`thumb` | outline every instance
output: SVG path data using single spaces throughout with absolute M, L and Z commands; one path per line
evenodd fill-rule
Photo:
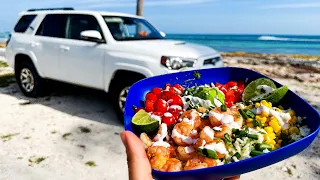
M 129 131 L 125 131 L 120 134 L 120 136 L 122 141 L 126 148 L 127 157 L 129 174 L 129 179 L 132 180 L 152 180 L 151 169 L 151 167 L 148 159 L 143 145 L 141 141 L 136 135 Z

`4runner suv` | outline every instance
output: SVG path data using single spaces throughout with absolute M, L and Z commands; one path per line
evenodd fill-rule
M 57 8 L 53 9 L 33 9 L 23 12 L 12 33 L 6 49 L 6 58 L 10 66 L 14 69 L 16 78 L 21 90 L 26 96 L 37 97 L 43 93 L 44 79 L 51 79 L 88 87 L 103 90 L 110 93 L 113 105 L 118 115 L 122 116 L 127 94 L 130 86 L 137 81 L 147 77 L 194 68 L 206 68 L 223 66 L 222 58 L 219 53 L 209 47 L 178 41 L 166 40 L 165 35 L 157 29 L 142 17 L 126 14 L 89 11 L 77 11 L 70 8 Z

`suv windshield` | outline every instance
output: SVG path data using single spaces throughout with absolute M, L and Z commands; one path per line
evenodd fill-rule
M 115 40 L 121 41 L 128 40 L 139 40 L 160 39 L 164 39 L 164 38 L 157 29 L 156 29 L 147 21 L 143 19 L 129 17 L 109 16 L 104 16 L 104 19 L 111 33 Z

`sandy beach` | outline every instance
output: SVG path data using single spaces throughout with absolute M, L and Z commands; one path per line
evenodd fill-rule
M 53 84 L 51 96 L 35 99 L 26 98 L 19 90 L 17 84 L 13 83 L 6 87 L 0 88 L 0 179 L 46 180 L 50 179 L 55 180 L 76 179 L 83 180 L 90 179 L 94 180 L 109 179 L 128 179 L 125 150 L 118 135 L 124 129 L 114 113 L 106 94 L 92 90 L 81 88 L 70 86 Z M 236 57 L 226 56 L 224 60 L 226 66 L 232 66 L 249 68 L 258 71 L 271 77 L 283 84 L 287 84 L 291 90 L 295 91 L 320 111 L 320 67 L 317 62 L 306 65 L 301 64 L 289 58 L 278 58 L 274 59 L 257 57 Z M 284 161 L 262 169 L 242 175 L 241 180 L 272 179 L 290 179 L 297 180 L 302 179 L 315 180 L 320 179 L 320 140 L 319 136 L 311 146 L 301 153 Z M 9 67 L 0 67 L 0 76 L 13 72 Z

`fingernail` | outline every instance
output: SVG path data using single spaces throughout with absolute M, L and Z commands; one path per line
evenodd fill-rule
M 127 147 L 127 143 L 125 131 L 124 131 L 120 133 L 120 137 L 125 147 Z

